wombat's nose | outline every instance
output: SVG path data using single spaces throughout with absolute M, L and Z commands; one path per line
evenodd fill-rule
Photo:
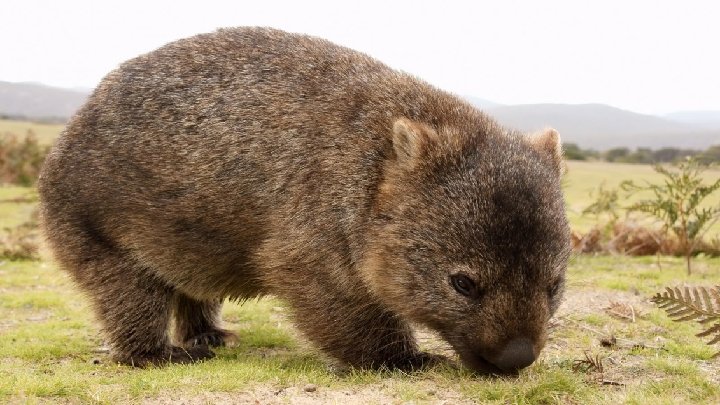
M 526 338 L 517 338 L 512 340 L 508 343 L 494 362 L 495 366 L 506 372 L 513 372 L 526 367 L 533 363 L 535 359 L 535 356 L 532 341 Z

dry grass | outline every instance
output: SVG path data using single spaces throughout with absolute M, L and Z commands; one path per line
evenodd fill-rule
M 39 174 L 42 164 L 49 150 L 48 146 L 41 145 L 35 135 L 31 133 L 23 137 L 10 133 L 5 133 L 0 136 L 0 184 L 16 184 L 24 186 L 29 186 L 35 183 Z
M 6 228 L 5 232 L 0 233 L 0 258 L 15 260 L 39 260 L 39 233 L 36 226 L 28 224 L 24 224 L 14 228 Z
M 630 219 L 612 224 L 596 225 L 586 232 L 574 231 L 572 235 L 573 250 L 578 253 L 593 254 L 604 254 L 637 256 L 660 255 L 683 256 L 685 253 L 677 238 L 669 233 L 657 228 L 653 228 Z M 714 257 L 720 255 L 720 240 L 717 236 L 711 240 L 705 240 L 698 242 L 694 250 L 694 255 L 703 254 Z
M 20 224 L 13 227 L 7 227 L 0 231 L 0 258 L 15 260 L 40 260 L 40 233 L 38 221 L 38 209 L 34 208 L 28 220 Z M 11 201 L 11 203 L 29 203 L 25 199 L 34 197 L 23 197 L 23 201 Z M 34 203 L 35 201 L 29 202 Z

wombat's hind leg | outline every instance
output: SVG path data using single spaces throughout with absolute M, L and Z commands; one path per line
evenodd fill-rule
M 219 327 L 220 321 L 220 313 L 222 306 L 222 300 L 198 301 L 176 291 L 173 301 L 173 309 L 175 321 L 175 338 L 184 348 L 190 348 L 204 346 L 210 346 L 214 347 L 223 346 L 235 340 L 236 338 L 235 334 Z
M 171 301 L 174 293 L 172 288 L 152 275 L 151 271 L 139 265 L 135 261 L 116 252 L 107 252 L 91 261 L 86 261 L 79 267 L 79 272 L 87 272 L 93 276 L 78 277 L 92 296 L 95 308 L 111 347 L 112 356 L 119 362 L 139 367 L 169 363 L 187 363 L 213 357 L 213 353 L 206 346 L 187 349 L 171 346 L 168 334 Z
M 115 268 L 119 277 L 106 278 L 102 288 L 112 293 L 103 294 L 95 303 L 106 330 L 116 359 L 120 362 L 140 367 L 170 363 L 188 363 L 213 357 L 213 353 L 206 346 L 187 349 L 171 346 L 168 334 L 172 298 L 174 293 L 171 287 L 151 275 L 149 271 L 133 266 L 127 270 L 122 268 L 129 265 L 127 261 L 123 261 Z
M 65 196 L 45 195 L 43 213 L 48 240 L 54 249 L 56 259 L 87 294 L 101 326 L 114 360 L 125 364 L 137 366 L 158 365 L 166 363 L 185 363 L 213 357 L 207 346 L 188 349 L 172 346 L 169 337 L 171 306 L 175 292 L 174 287 L 157 276 L 155 271 L 137 260 L 135 256 L 104 230 L 91 209 L 80 212 L 68 212 L 63 210 L 68 203 L 53 202 Z

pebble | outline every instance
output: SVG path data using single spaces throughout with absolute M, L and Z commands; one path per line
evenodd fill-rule
M 304 391 L 307 392 L 314 392 L 317 390 L 317 386 L 314 384 L 308 384 L 304 387 Z

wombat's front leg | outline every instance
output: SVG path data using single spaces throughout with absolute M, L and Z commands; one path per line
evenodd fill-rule
M 375 369 L 382 368 L 409 370 L 417 369 L 436 364 L 441 357 L 422 352 L 418 348 L 410 327 L 397 315 L 388 311 L 369 297 L 356 297 L 340 294 L 336 295 L 326 290 L 321 293 L 307 292 L 300 297 L 289 298 L 295 309 L 297 326 L 322 349 L 350 366 Z

